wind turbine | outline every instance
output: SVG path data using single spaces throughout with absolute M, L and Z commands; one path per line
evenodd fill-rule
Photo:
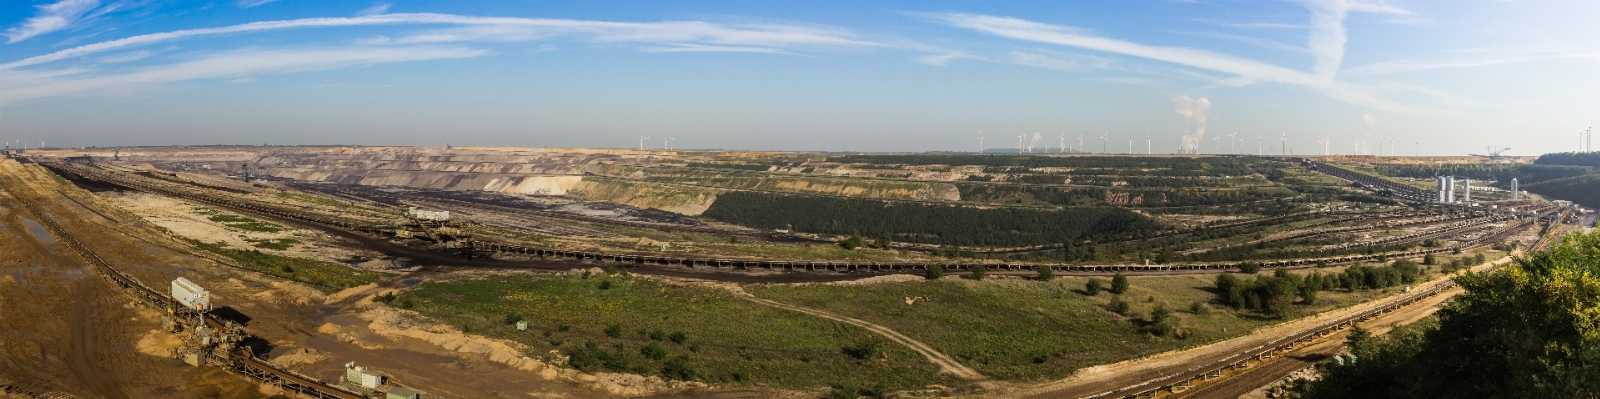
M 640 139 L 640 150 L 645 150 L 647 140 L 648 141 L 649 140 L 651 136 L 641 136 Z
M 1147 155 L 1149 155 L 1153 154 L 1152 150 L 1153 146 L 1153 142 L 1150 136 L 1150 135 L 1147 134 Z
M 1280 134 L 1280 156 L 1286 156 L 1287 154 L 1286 137 L 1286 133 L 1281 131 Z
M 671 150 L 672 148 L 672 141 L 675 140 L 675 137 L 670 137 L 670 136 L 664 139 L 664 149 L 667 150 Z
M 980 154 L 984 152 L 984 148 L 983 143 L 985 136 L 983 136 L 981 130 L 978 139 L 979 143 L 978 152 Z
M 1058 145 L 1059 143 L 1058 153 L 1065 153 L 1064 138 L 1064 132 L 1062 132 L 1058 137 Z
M 1261 156 L 1265 154 L 1263 152 L 1262 149 L 1262 140 L 1260 136 L 1258 134 L 1258 151 L 1257 156 Z
M 1085 152 L 1084 139 L 1084 137 L 1081 133 L 1079 137 L 1080 145 L 1077 150 L 1081 153 Z
M 1107 138 L 1108 132 L 1108 131 L 1104 133 L 1103 132 L 1102 138 L 1101 136 L 1103 143 L 1102 154 L 1108 154 L 1107 146 L 1108 142 Z
M 1133 140 L 1131 137 L 1128 141 L 1128 154 L 1131 155 L 1133 154 Z

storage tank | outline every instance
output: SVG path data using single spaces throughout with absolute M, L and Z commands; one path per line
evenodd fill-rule
M 211 310 L 210 297 L 209 292 L 195 283 L 183 277 L 179 277 L 172 282 L 172 297 L 186 308 L 199 311 L 207 311 Z

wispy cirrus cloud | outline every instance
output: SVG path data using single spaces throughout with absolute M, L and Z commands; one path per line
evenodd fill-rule
M 387 12 L 392 5 L 392 3 L 379 3 L 359 11 L 357 15 L 363 16 L 383 14 Z
M 1495 58 L 1468 60 L 1428 60 L 1406 59 L 1386 61 L 1347 68 L 1340 72 L 1341 75 L 1354 76 L 1364 76 L 1387 75 L 1431 70 L 1467 68 L 1524 61 L 1524 58 L 1512 57 L 1500 57 Z
M 237 6 L 241 8 L 251 8 L 271 3 L 278 1 L 279 0 L 238 0 L 236 3 Z
M 16 26 L 7 29 L 4 34 L 7 38 L 7 43 L 15 43 L 48 33 L 68 28 L 79 21 L 90 11 L 99 6 L 99 0 L 61 0 L 55 3 L 37 6 L 37 13 Z
M 1355 11 L 1409 16 L 1409 11 L 1382 4 L 1345 1 L 1312 2 L 1307 6 L 1312 12 L 1307 48 L 1316 60 L 1309 72 L 1259 61 L 1195 48 L 1152 45 L 1101 36 L 1076 27 L 1047 24 L 1010 17 L 956 13 L 927 15 L 935 20 L 952 26 L 1012 39 L 1071 47 L 1160 61 L 1234 75 L 1216 82 L 1219 86 L 1240 86 L 1264 82 L 1294 85 L 1316 89 L 1337 100 L 1368 107 L 1397 112 L 1426 113 L 1442 113 L 1442 111 L 1417 108 L 1374 96 L 1368 87 L 1338 80 L 1336 76 L 1343 60 L 1346 37 L 1343 21 L 1349 12 Z
M 36 99 L 76 94 L 137 91 L 166 83 L 191 80 L 225 78 L 237 80 L 260 74 L 282 74 L 386 63 L 475 57 L 490 54 L 487 50 L 458 47 L 405 46 L 401 47 L 364 47 L 287 50 L 250 50 L 222 53 L 195 60 L 134 70 L 128 72 L 94 75 L 88 70 L 78 68 L 55 71 L 8 71 L 5 75 L 6 95 L 0 98 L 0 105 Z
M 314 18 L 257 22 L 220 27 L 194 29 L 148 34 L 75 47 L 0 65 L 0 71 L 63 60 L 90 54 L 187 38 L 251 32 L 328 27 L 389 25 L 466 25 L 462 28 L 447 29 L 396 38 L 392 42 L 404 44 L 474 41 L 525 41 L 564 38 L 614 44 L 730 46 L 734 48 L 765 48 L 775 50 L 876 47 L 886 45 L 857 38 L 850 32 L 838 29 L 772 24 L 728 25 L 696 21 L 634 22 L 496 17 L 482 17 L 426 13 L 403 13 L 340 18 Z

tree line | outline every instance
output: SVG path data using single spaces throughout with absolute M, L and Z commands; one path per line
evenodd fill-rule
M 1531 254 L 1493 272 L 1458 276 L 1455 282 L 1466 290 L 1438 312 L 1435 319 L 1403 327 L 1381 338 L 1354 331 L 1348 340 L 1350 355 L 1318 365 L 1322 377 L 1316 381 L 1298 381 L 1293 388 L 1293 396 L 1302 399 L 1391 398 L 1600 398 L 1600 322 L 1600 247 L 1600 233 L 1568 236 L 1549 250 Z
M 1064 240 L 1110 240 L 1157 231 L 1162 227 L 1148 218 L 1125 209 L 1104 207 L 1069 208 L 1056 211 L 1028 209 L 984 209 L 951 205 L 899 204 L 867 199 L 848 199 L 745 192 L 722 193 L 704 213 L 704 217 L 760 229 L 791 228 L 803 232 L 837 235 L 858 234 L 867 237 L 891 237 L 896 241 L 968 246 L 1022 246 L 1058 243 Z

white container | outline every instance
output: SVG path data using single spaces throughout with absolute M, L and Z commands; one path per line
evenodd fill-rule
M 172 282 L 172 297 L 186 308 L 199 311 L 211 311 L 210 296 L 209 292 L 195 283 L 183 277 L 179 277 Z

